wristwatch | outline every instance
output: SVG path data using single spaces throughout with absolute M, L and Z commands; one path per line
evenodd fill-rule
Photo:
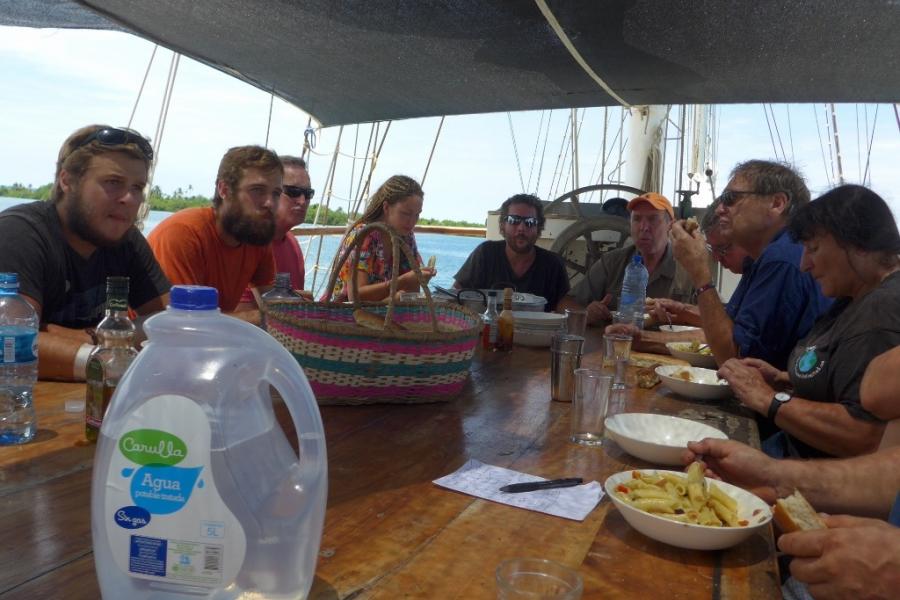
M 774 420 L 779 409 L 785 404 L 791 400 L 793 396 L 791 394 L 784 392 L 777 392 L 772 399 L 767 414 L 768 418 L 774 422 Z

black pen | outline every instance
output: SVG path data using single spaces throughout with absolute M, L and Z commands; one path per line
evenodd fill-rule
M 499 491 L 509 493 L 518 493 L 557 488 L 570 487 L 583 484 L 582 478 L 565 478 L 559 479 L 542 481 L 511 484 L 499 488 Z

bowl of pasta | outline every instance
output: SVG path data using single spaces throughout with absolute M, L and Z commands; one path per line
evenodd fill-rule
M 689 362 L 692 366 L 710 369 L 717 369 L 718 365 L 708 345 L 697 341 L 690 342 L 672 342 L 666 343 L 666 347 L 672 356 Z
M 687 419 L 666 415 L 643 413 L 623 413 L 606 418 L 605 423 L 606 432 L 623 450 L 633 456 L 658 465 L 682 465 L 681 457 L 689 441 L 696 441 L 706 438 L 727 439 L 727 435 L 719 430 L 704 424 Z
M 693 367 L 688 367 L 673 365 L 663 365 L 656 368 L 655 372 L 659 375 L 661 383 L 673 392 L 690 398 L 708 400 L 725 399 L 732 395 L 731 389 L 726 380 L 719 378 L 715 370 Z
M 621 472 L 609 477 L 604 484 L 606 493 L 628 523 L 639 532 L 655 540 L 681 548 L 701 550 L 718 550 L 731 547 L 740 543 L 767 526 L 772 517 L 771 509 L 763 500 L 739 487 L 705 478 L 699 463 L 693 463 L 687 472 L 656 470 L 638 470 Z

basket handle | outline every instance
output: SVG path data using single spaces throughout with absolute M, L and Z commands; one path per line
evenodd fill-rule
M 403 252 L 415 272 L 420 285 L 425 290 L 426 302 L 431 316 L 432 332 L 438 332 L 436 314 L 432 297 L 418 263 L 409 246 L 392 228 L 383 223 L 377 221 L 368 224 L 361 229 L 353 240 L 344 251 L 331 273 L 327 290 L 333 290 L 341 268 L 348 259 L 351 252 L 358 249 L 366 237 L 376 230 L 380 231 L 390 237 L 392 249 L 392 271 L 395 275 L 391 279 L 389 285 L 388 307 L 385 316 L 385 330 L 392 319 L 397 287 L 397 280 L 399 273 L 400 249 Z M 352 286 L 354 308 L 358 309 L 361 305 L 358 290 L 358 283 L 355 275 L 358 269 L 359 255 L 357 250 L 353 261 L 350 280 L 347 284 Z

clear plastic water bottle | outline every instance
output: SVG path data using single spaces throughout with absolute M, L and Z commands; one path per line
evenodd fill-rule
M 33 400 L 33 389 L 38 376 L 37 343 L 39 319 L 31 304 L 18 294 L 18 277 L 16 273 L 0 273 L 0 339 L 2 343 L 2 354 L 0 358 L 0 445 L 28 443 L 34 436 L 37 428 Z
M 281 344 L 252 324 L 219 313 L 216 289 L 198 286 L 172 286 L 169 309 L 145 321 L 149 341 L 121 379 L 103 421 L 93 469 L 91 508 L 94 560 L 103 598 L 138 600 L 232 600 L 254 598 L 306 598 L 312 585 L 324 520 L 327 486 L 326 448 L 322 423 L 312 390 L 295 359 Z M 299 443 L 299 458 L 275 418 L 269 386 L 276 388 L 290 413 Z
M 267 329 L 266 313 L 267 313 L 268 304 L 274 302 L 281 300 L 301 298 L 301 296 L 294 291 L 292 286 L 290 273 L 284 272 L 276 273 L 274 287 L 261 295 L 264 306 L 260 306 L 261 320 L 261 328 Z
M 649 273 L 644 265 L 641 255 L 635 253 L 630 264 L 626 267 L 618 308 L 621 322 L 630 322 L 639 328 L 643 329 L 646 293 L 649 277 Z

